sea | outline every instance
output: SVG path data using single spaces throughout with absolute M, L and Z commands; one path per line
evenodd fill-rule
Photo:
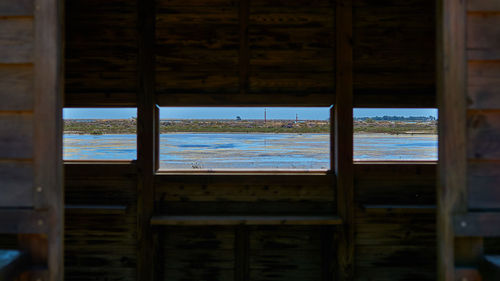
M 199 169 L 203 170 L 220 169 L 274 169 L 325 170 L 330 168 L 330 134 L 268 133 L 168 133 L 160 135 L 160 169 L 167 170 L 192 170 Z M 354 161 L 437 161 L 437 135 L 423 134 L 405 135 L 396 135 L 372 133 L 354 135 Z M 124 134 L 100 135 L 88 135 L 64 134 L 64 160 L 137 160 L 136 135 Z

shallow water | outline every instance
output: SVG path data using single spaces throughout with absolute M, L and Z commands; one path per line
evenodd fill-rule
M 236 169 L 240 168 L 249 169 L 326 169 L 330 166 L 329 162 L 329 134 L 299 134 L 233 133 L 170 133 L 160 135 L 160 169 Z M 354 160 L 437 160 L 437 135 L 416 135 L 356 134 L 354 138 Z M 64 160 L 127 160 L 136 159 L 136 135 L 64 135 Z

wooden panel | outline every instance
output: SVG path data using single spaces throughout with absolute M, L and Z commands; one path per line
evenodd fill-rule
M 41 233 L 46 234 L 49 229 L 48 213 L 43 211 L 34 211 L 31 209 L 2 209 L 0 212 L 0 233 L 5 234 L 36 234 Z
M 0 110 L 16 111 L 17 110 L 31 110 L 33 107 L 33 67 L 30 65 L 0 65 L 0 77 L 3 77 L 0 81 L 0 99 L 2 102 L 0 105 Z
M 77 0 L 66 2 L 66 50 L 65 54 L 66 70 L 66 85 L 65 105 L 72 106 L 116 106 L 121 105 L 136 106 L 137 72 L 137 1 L 131 0 L 113 0 L 104 2 L 95 0 Z
M 329 0 L 311 2 L 306 6 L 301 6 L 299 1 L 289 1 L 289 3 L 264 1 L 252 2 L 250 7 L 249 26 L 250 67 L 249 90 L 253 93 L 275 93 L 279 92 L 294 93 L 320 93 L 326 95 L 333 93 L 335 89 L 334 73 L 335 67 L 335 5 Z
M 3 147 L 0 151 L 0 158 L 17 159 L 27 159 L 33 157 L 33 118 L 32 114 L 16 114 L 10 115 L 2 114 L 0 117 L 0 147 Z
M 404 106 L 415 107 L 419 106 L 432 107 L 436 104 L 435 91 L 435 0 L 387 1 L 377 1 L 363 0 L 353 2 L 354 94 L 354 107 L 379 107 Z
M 33 50 L 34 52 L 33 44 L 34 40 L 33 25 L 33 18 L 11 18 L 7 17 L 5 18 L 0 18 L 0 63 L 28 63 L 33 62 Z
M 455 281 L 457 277 L 455 273 L 455 236 L 453 222 L 453 216 L 458 213 L 463 213 L 467 211 L 466 161 L 467 157 L 466 104 L 466 24 L 465 3 L 452 0 L 440 0 L 437 4 L 437 88 L 439 111 L 439 165 L 437 187 L 437 237 L 437 281 Z
M 472 50 L 479 49 L 500 49 L 500 14 L 496 13 L 469 13 L 467 17 L 467 48 Z
M 0 0 L 0 15 L 5 16 L 28 16 L 33 15 L 34 9 L 34 0 Z
M 356 245 L 355 268 L 356 275 L 355 280 L 375 280 L 379 281 L 404 280 L 436 280 L 436 251 L 435 212 L 420 213 L 404 212 L 396 212 L 386 209 L 381 209 L 376 212 L 365 210 L 358 210 L 356 214 Z
M 493 162 L 485 161 L 483 162 L 470 162 L 468 165 L 467 186 L 468 184 L 468 204 L 470 209 L 500 209 L 500 194 L 499 190 L 500 182 L 500 162 Z
M 495 0 L 476 0 L 472 1 L 468 1 L 467 4 L 467 9 L 469 12 L 472 11 L 491 11 L 493 12 L 500 11 L 500 2 L 499 2 Z
M 468 108 L 475 109 L 500 109 L 500 62 L 496 61 L 487 62 L 481 61 L 483 62 L 468 62 Z
M 428 205 L 435 204 L 436 196 L 436 164 L 360 164 L 355 166 L 355 197 L 357 203 L 365 205 Z
M 239 89 L 238 61 L 239 45 L 239 31 L 238 8 L 235 3 L 228 1 L 208 2 L 204 4 L 199 4 L 203 1 L 189 1 L 182 3 L 167 1 L 158 1 L 156 37 L 157 73 L 156 90 L 160 93 L 237 93 Z
M 0 162 L 0 182 L 2 183 L 0 186 L 0 207 L 26 207 L 33 206 L 33 167 L 31 163 L 13 162 L 14 163 L 4 162 Z
M 469 159 L 494 160 L 500 159 L 500 111 L 469 111 L 468 114 L 467 127 L 468 131 L 467 146 L 467 155 Z
M 334 200 L 334 191 L 331 187 L 333 180 L 331 176 L 323 175 L 315 176 L 311 175 L 269 175 L 265 176 L 245 175 L 190 175 L 166 176 L 158 176 L 156 180 L 156 200 L 177 201 L 234 201 L 247 202 L 267 200 L 282 201 L 330 201 Z
M 234 249 L 235 237 L 233 228 L 227 227 L 167 227 L 160 230 L 161 259 L 162 263 L 159 274 L 161 271 L 160 280 L 216 280 L 225 281 L 234 280 L 234 274 L 235 254 Z
M 249 280 L 322 280 L 322 257 L 321 253 L 322 247 L 322 230 L 318 227 L 289 227 L 252 227 L 249 231 Z
M 338 225 L 342 224 L 342 220 L 336 216 L 256 216 L 228 215 L 210 216 L 203 215 L 199 216 L 154 216 L 151 220 L 152 225 L 191 225 L 195 226 L 206 225 Z
M 459 237 L 496 237 L 500 236 L 500 213 L 492 212 L 470 212 L 468 213 L 454 216 L 453 221 L 455 235 Z

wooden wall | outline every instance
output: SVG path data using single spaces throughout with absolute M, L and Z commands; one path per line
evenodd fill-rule
M 139 66 L 154 74 L 154 96 L 159 105 L 183 106 L 246 105 L 331 105 L 335 100 L 336 62 L 335 1 L 203 0 L 156 0 L 154 47 L 154 64 Z M 154 226 L 157 279 L 172 280 L 334 280 L 336 226 Z M 435 165 L 426 164 L 410 165 L 355 165 L 355 241 L 356 251 L 354 269 L 355 280 L 435 280 L 435 248 L 434 193 Z M 435 107 L 434 75 L 434 0 L 391 1 L 363 1 L 353 1 L 354 105 L 361 107 Z M 133 164 L 80 164 L 66 164 L 66 199 L 67 203 L 66 236 L 66 264 L 68 280 L 130 280 L 140 278 L 136 268 L 139 253 L 137 245 L 137 167 Z M 138 65 L 139 27 L 137 1 L 123 0 L 102 1 L 74 0 L 67 2 L 66 24 L 66 106 L 78 107 L 93 106 L 137 106 L 141 84 Z M 159 175 L 154 177 L 154 207 L 157 214 L 182 215 L 233 214 L 257 215 L 334 214 L 336 210 L 335 176 L 329 175 L 294 175 L 270 176 L 265 183 L 251 175 Z

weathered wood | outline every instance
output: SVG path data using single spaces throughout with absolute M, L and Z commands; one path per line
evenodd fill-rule
M 500 4 L 498 1 L 494 0 L 477 0 L 473 1 L 468 1 L 467 4 L 467 10 L 470 12 L 477 11 L 481 11 L 485 12 L 488 11 L 495 12 L 500 11 Z
M 353 9 L 351 0 L 336 1 L 336 100 L 334 108 L 335 112 L 334 120 L 335 124 L 335 159 L 335 172 L 337 180 L 337 212 L 344 225 L 339 228 L 336 248 L 338 267 L 336 271 L 337 276 L 336 280 L 343 281 L 349 281 L 354 279 L 354 257 L 355 251 L 354 246 L 354 175 L 353 152 L 353 47 Z
M 498 187 L 500 182 L 500 163 L 495 161 L 481 161 L 479 162 L 469 162 L 468 165 L 467 184 L 468 188 L 468 205 L 470 209 L 481 210 L 481 209 L 485 210 L 500 209 L 500 195 L 498 191 Z
M 476 237 L 480 236 L 485 237 L 491 237 L 500 236 L 500 217 L 498 213 L 492 212 L 478 212 L 472 213 L 468 213 L 454 216 L 453 223 L 454 229 L 456 236 L 468 237 Z
M 0 280 L 10 281 L 11 280 L 15 280 L 22 272 L 28 268 L 29 263 L 29 259 L 26 253 L 21 251 L 13 250 L 0 250 Z
M 32 0 L 0 0 L 0 15 L 5 16 L 32 16 L 34 12 L 34 1 Z
M 469 13 L 467 16 L 467 49 L 491 49 L 496 50 L 500 49 L 500 30 L 499 26 L 500 20 L 500 15 L 497 13 Z
M 430 0 L 392 1 L 381 1 L 359 0 L 353 2 L 353 55 L 354 71 L 353 75 L 354 87 L 354 107 L 436 107 L 435 80 L 435 51 L 436 47 L 435 38 L 435 1 Z
M 4 18 L 0 18 L 0 63 L 32 63 L 34 59 L 34 24 L 32 18 L 14 17 L 8 17 Z
M 0 99 L 2 102 L 0 105 L 0 110 L 13 111 L 27 111 L 33 109 L 33 69 L 32 65 L 0 65 L 0 77 L 3 77 L 0 81 Z
M 116 215 L 125 215 L 127 210 L 127 206 L 113 205 L 67 205 L 69 204 L 65 205 L 65 212 L 67 212 L 76 214 L 80 213 L 85 214 L 93 214 Z
M 24 233 L 45 233 L 49 230 L 50 218 L 47 212 L 38 211 L 34 211 L 29 209 L 0 209 L 0 233 L 11 233 L 15 234 Z
M 0 186 L 0 207 L 29 207 L 33 206 L 33 167 L 32 163 L 14 162 L 0 162 L 0 182 L 2 183 Z
M 34 30 L 34 86 L 34 148 L 34 188 L 35 211 L 46 210 L 48 218 L 42 223 L 48 228 L 46 240 L 47 251 L 42 259 L 48 267 L 48 280 L 53 281 L 64 279 L 64 269 L 63 248 L 64 238 L 63 234 L 64 228 L 64 204 L 62 160 L 62 107 L 64 76 L 63 69 L 63 27 L 64 14 L 62 1 L 54 0 L 36 2 Z
M 250 241 L 249 237 L 249 233 L 250 229 L 248 227 L 240 225 L 240 226 L 235 227 L 235 244 L 234 248 L 235 252 L 234 257 L 235 255 L 234 274 L 235 272 L 234 281 L 246 281 L 250 280 L 249 265 L 249 254 L 250 256 L 249 247 Z
M 469 110 L 467 114 L 467 155 L 470 160 L 500 160 L 500 110 L 486 111 Z
M 151 225 L 192 225 L 196 226 L 205 225 L 337 225 L 342 224 L 342 220 L 336 216 L 226 216 L 228 215 L 220 216 L 205 216 L 154 216 L 151 220 Z
M 293 174 L 285 175 L 206 175 L 158 175 L 155 179 L 156 201 L 226 201 L 253 202 L 261 200 L 312 201 L 321 202 L 334 200 L 334 190 L 332 186 L 334 179 L 331 175 L 295 175 Z
M 34 144 L 33 133 L 34 127 L 33 114 L 29 113 L 0 114 L 0 147 L 2 148 L 0 151 L 0 159 L 31 159 L 34 155 Z
M 442 0 L 437 2 L 437 81 L 438 103 L 440 112 L 439 133 L 439 141 L 440 145 L 439 156 L 440 163 L 438 175 L 437 200 L 437 224 L 438 246 L 437 256 L 438 266 L 438 281 L 452 281 L 456 280 L 454 264 L 454 234 L 453 215 L 467 211 L 466 166 L 466 118 L 465 114 L 466 104 L 466 62 L 465 52 L 466 46 L 465 3 L 448 0 Z
M 473 109 L 500 109 L 500 100 L 499 96 L 500 92 L 499 88 L 500 86 L 500 63 L 497 61 L 485 62 L 487 61 L 475 62 L 468 62 L 468 83 L 467 87 L 468 103 L 468 108 Z M 496 59 L 493 57 L 487 57 L 484 59 Z

